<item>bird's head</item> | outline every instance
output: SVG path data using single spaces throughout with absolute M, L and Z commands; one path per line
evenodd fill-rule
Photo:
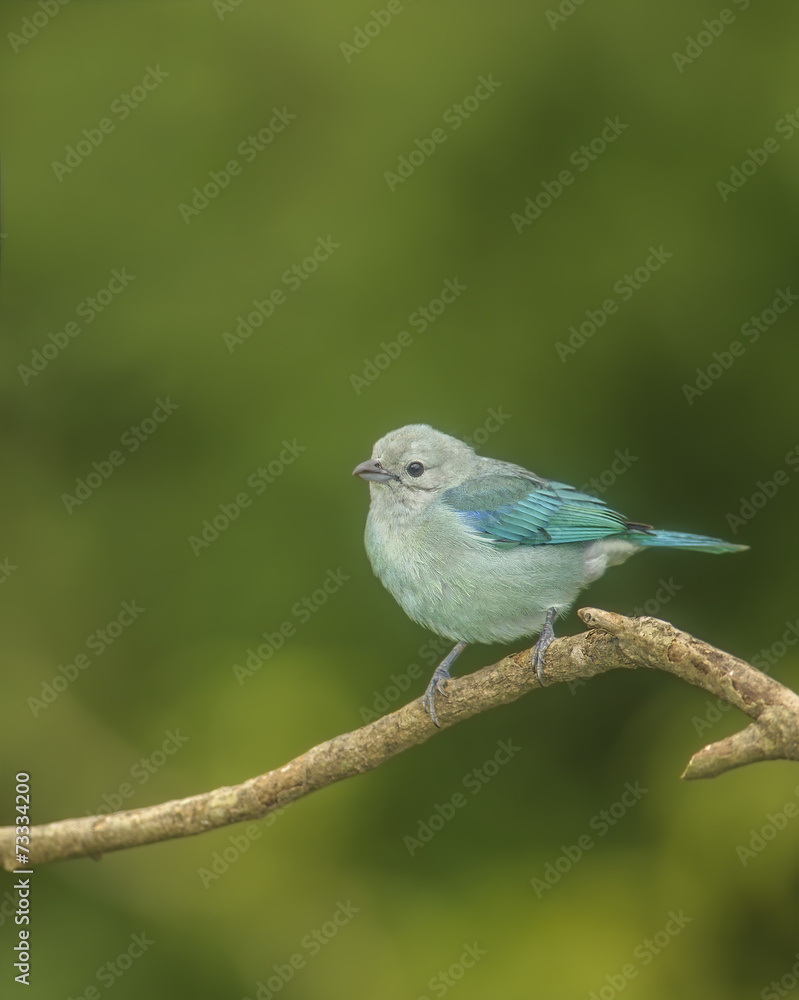
M 407 505 L 423 505 L 431 495 L 450 488 L 473 476 L 483 460 L 476 456 L 473 449 L 463 442 L 423 424 L 406 426 L 390 432 L 374 445 L 372 457 L 355 468 L 352 474 L 370 482 L 373 500 L 384 494 Z

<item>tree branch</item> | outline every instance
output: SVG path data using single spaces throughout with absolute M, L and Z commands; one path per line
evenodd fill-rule
M 201 833 L 238 822 L 257 819 L 316 790 L 375 767 L 399 753 L 428 740 L 438 732 L 417 700 L 370 724 L 317 745 L 284 766 L 237 785 L 162 804 L 105 815 L 65 820 L 31 828 L 30 865 L 87 856 L 97 858 L 107 852 Z M 547 684 L 585 679 L 613 669 L 640 667 L 665 670 L 740 709 L 754 720 L 746 729 L 701 749 L 691 758 L 682 776 L 688 779 L 713 777 L 743 764 L 772 759 L 799 760 L 799 695 L 742 661 L 654 618 L 630 618 L 597 609 L 583 609 L 578 613 L 591 630 L 579 635 L 555 640 L 547 651 L 545 669 Z M 526 649 L 465 677 L 452 678 L 438 704 L 440 724 L 445 729 L 484 711 L 511 702 L 540 686 L 531 667 L 532 649 Z M 17 868 L 14 827 L 0 828 L 0 861 L 6 870 Z

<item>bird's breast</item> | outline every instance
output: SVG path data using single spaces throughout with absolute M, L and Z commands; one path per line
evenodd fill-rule
M 408 517 L 400 512 L 390 517 L 370 512 L 366 534 L 366 547 L 376 575 L 412 619 L 439 634 L 454 640 L 485 643 L 510 641 L 539 631 L 549 606 L 565 611 L 584 582 L 583 545 L 564 545 L 499 549 L 466 527 L 455 512 L 443 508 L 425 517 Z

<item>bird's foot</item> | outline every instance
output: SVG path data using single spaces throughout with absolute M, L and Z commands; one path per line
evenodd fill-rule
M 446 696 L 444 685 L 451 675 L 449 668 L 455 660 L 466 647 L 467 642 L 458 642 L 455 646 L 436 669 L 433 674 L 422 701 L 423 710 L 429 715 L 432 722 L 437 728 L 441 728 L 435 708 L 435 700 L 436 692 Z
M 440 726 L 435 707 L 435 699 L 436 693 L 447 696 L 445 688 L 446 681 L 450 679 L 450 673 L 448 668 L 442 664 L 436 668 L 423 698 L 422 703 L 423 710 L 429 715 L 432 722 L 438 729 Z
M 545 686 L 545 682 L 543 676 L 543 669 L 546 651 L 555 638 L 554 627 L 554 622 L 557 612 L 555 607 L 548 609 L 545 622 L 535 646 L 533 650 L 532 659 L 532 667 L 541 686 Z

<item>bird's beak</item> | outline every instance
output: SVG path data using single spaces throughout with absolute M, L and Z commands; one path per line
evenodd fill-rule
M 368 481 L 385 483 L 393 479 L 398 479 L 399 477 L 383 468 L 380 462 L 374 459 L 370 459 L 360 464 L 354 469 L 352 474 Z

